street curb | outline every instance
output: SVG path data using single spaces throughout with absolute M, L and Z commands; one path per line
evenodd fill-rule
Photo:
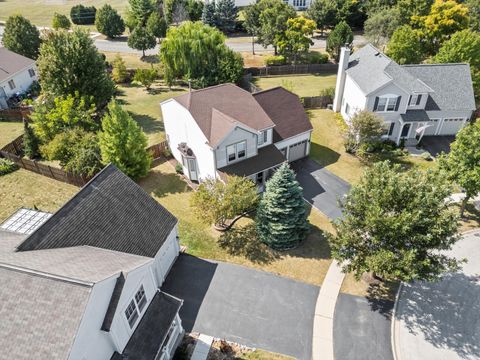
M 393 359 L 396 360 L 401 360 L 401 358 L 399 354 L 399 351 L 397 351 L 396 330 L 398 324 L 396 319 L 396 315 L 398 306 L 398 302 L 401 295 L 401 293 L 403 289 L 403 282 L 401 282 L 396 294 L 395 299 L 394 307 L 392 312 L 391 329 L 391 344 Z

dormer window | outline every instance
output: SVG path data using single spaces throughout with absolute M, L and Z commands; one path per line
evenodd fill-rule
M 258 134 L 258 144 L 259 146 L 262 145 L 268 141 L 268 130 L 265 130 L 261 132 L 259 136 Z
M 409 106 L 418 106 L 420 104 L 422 96 L 421 94 L 415 94 L 410 96 Z
M 374 111 L 381 112 L 392 112 L 397 111 L 399 106 L 401 97 L 399 97 L 391 95 L 392 96 L 387 96 L 377 97 L 375 100 Z

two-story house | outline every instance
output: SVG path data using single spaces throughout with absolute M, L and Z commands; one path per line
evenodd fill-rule
M 167 139 L 173 155 L 183 166 L 185 174 L 193 181 L 201 181 L 207 178 L 216 178 L 225 179 L 227 175 L 247 176 L 257 183 L 261 191 L 266 180 L 276 168 L 286 161 L 290 162 L 309 155 L 312 127 L 298 96 L 280 87 L 267 90 L 252 94 L 233 84 L 224 84 L 190 92 L 162 102 L 161 106 Z
M 335 112 L 340 112 L 346 122 L 357 112 L 363 110 L 373 111 L 385 120 L 385 131 L 384 138 L 392 140 L 398 144 L 404 139 L 406 145 L 415 145 L 425 136 L 455 135 L 470 119 L 476 107 L 469 64 L 425 64 L 401 66 L 370 44 L 368 44 L 351 55 L 348 47 L 342 48 L 340 59 L 333 107 Z
M 170 359 L 184 332 L 178 312 L 183 301 L 161 291 L 160 287 L 179 252 L 177 219 L 114 166 L 108 165 L 59 210 L 53 214 L 22 208 L 0 225 L 0 359 L 19 359 L 124 360 Z
M 38 80 L 37 70 L 35 61 L 11 51 L 3 47 L 0 47 L 0 109 L 4 109 L 8 108 L 7 101 L 9 98 L 17 93 L 22 93 L 28 90 L 34 81 Z

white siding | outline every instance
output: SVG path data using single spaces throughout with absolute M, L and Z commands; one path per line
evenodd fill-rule
M 288 159 L 288 155 L 289 147 L 293 144 L 300 142 L 304 140 L 308 140 L 307 144 L 306 153 L 307 157 L 310 152 L 310 145 L 311 131 L 305 133 L 303 133 L 287 139 L 278 142 L 274 144 L 277 148 L 277 149 L 281 150 L 285 148 L 287 148 L 286 158 Z
M 160 249 L 155 257 L 155 274 L 158 288 L 159 286 L 160 288 L 175 260 L 178 256 L 180 249 L 179 243 L 177 239 L 178 233 L 177 225 L 173 230 L 167 239 Z M 166 256 L 162 256 L 167 250 Z
M 346 76 L 344 92 L 342 101 L 341 106 L 341 113 L 345 120 L 349 119 L 357 112 L 365 109 L 367 103 L 367 99 L 365 95 L 355 82 L 351 79 L 348 73 Z M 347 104 L 349 108 L 349 113 L 346 112 Z
M 401 96 L 400 104 L 397 111 L 389 112 L 374 112 L 378 115 L 382 117 L 387 121 L 396 121 L 399 119 L 400 115 L 405 113 L 406 111 L 409 98 L 409 94 L 404 91 L 394 84 L 390 83 L 373 93 L 368 96 L 367 106 L 366 109 L 372 112 L 374 108 L 375 98 L 381 96 L 390 95 Z
M 236 127 L 217 147 L 215 150 L 215 156 L 217 164 L 217 168 L 221 168 L 229 164 L 227 162 L 226 147 L 233 144 L 243 141 L 246 141 L 247 145 L 246 157 L 240 160 L 234 161 L 237 162 L 242 161 L 250 157 L 257 155 L 257 135 L 240 127 Z M 231 162 L 231 164 L 235 162 Z
M 173 155 L 178 162 L 182 163 L 180 151 L 177 148 L 180 143 L 185 142 L 193 151 L 196 157 L 198 170 L 198 176 L 200 180 L 209 177 L 215 177 L 216 171 L 213 151 L 207 143 L 207 139 L 191 115 L 189 111 L 173 99 L 162 102 L 161 107 L 166 135 Z
M 1 82 L 0 85 L 4 90 L 7 97 L 8 98 L 18 92 L 24 92 L 29 89 L 29 88 L 33 82 L 38 80 L 37 68 L 34 64 L 33 66 L 26 68 Z M 10 89 L 8 82 L 13 79 L 15 84 L 15 89 Z M 29 69 L 33 69 L 35 72 L 35 76 L 31 77 L 28 71 Z

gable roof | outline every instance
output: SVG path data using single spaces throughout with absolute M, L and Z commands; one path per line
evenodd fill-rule
M 349 61 L 348 67 L 346 71 L 349 76 L 353 79 L 363 92 L 367 95 L 391 82 L 393 82 L 408 92 L 414 93 L 417 92 L 432 92 L 431 88 L 413 76 L 399 65 L 371 44 L 367 44 L 351 55 Z
M 9 78 L 18 72 L 26 68 L 35 64 L 35 61 L 31 59 L 11 51 L 3 47 L 0 47 L 0 82 Z
M 468 64 L 459 63 L 455 64 L 431 64 L 407 65 L 401 66 L 413 76 L 420 79 L 429 85 L 434 91 L 429 96 L 426 106 L 426 110 L 463 110 L 467 109 L 472 111 L 476 109 L 472 82 L 470 68 Z
M 211 146 L 215 146 L 227 134 L 236 126 L 243 125 L 254 130 L 258 131 L 275 126 L 273 122 L 254 98 L 252 94 L 231 83 L 228 83 L 189 92 L 173 98 L 188 110 L 191 114 L 207 139 Z
M 153 199 L 138 185 L 112 165 L 108 165 L 59 210 L 20 244 L 17 250 L 21 252 L 35 250 L 41 250 L 85 246 L 100 248 L 146 257 L 154 257 L 177 223 L 177 219 L 161 205 Z
M 9 359 L 67 359 L 73 344 L 91 293 L 91 287 L 10 268 L 0 265 L 1 292 L 2 292 L 0 312 L 1 325 L 0 330 L 0 346 L 2 350 L 2 355 Z
M 312 130 L 313 128 L 302 104 L 297 95 L 290 92 L 282 87 L 277 87 L 252 94 L 255 99 L 265 111 L 275 124 L 273 131 L 273 142 L 277 142 L 305 132 Z

